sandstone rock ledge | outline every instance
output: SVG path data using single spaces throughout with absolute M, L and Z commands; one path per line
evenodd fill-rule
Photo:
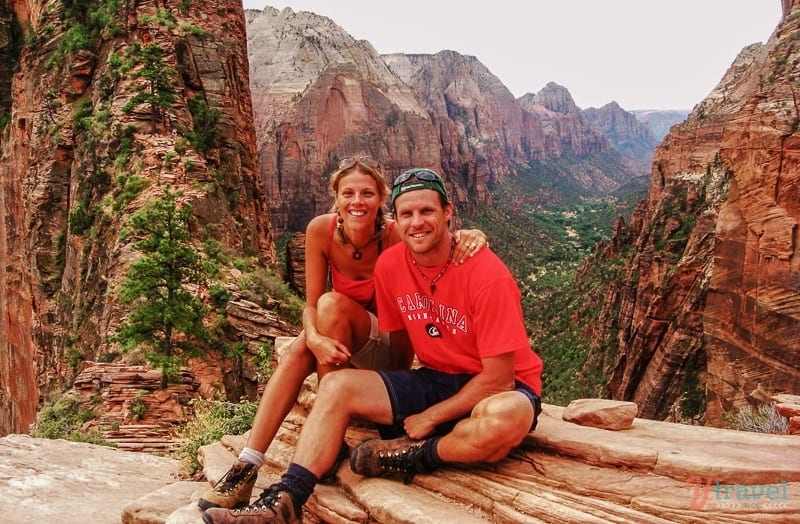
M 446 468 L 431 475 L 418 475 L 409 486 L 391 479 L 368 479 L 353 475 L 346 463 L 338 470 L 337 485 L 320 485 L 306 507 L 306 522 L 354 523 L 591 522 L 737 522 L 800 522 L 800 437 L 757 434 L 636 419 L 630 429 L 615 432 L 562 421 L 563 408 L 546 404 L 539 426 L 511 456 L 497 465 Z M 0 440 L 0 489 L 15 510 L 11 515 L 4 511 L 2 522 L 98 522 L 200 524 L 202 514 L 195 504 L 208 483 L 175 482 L 170 478 L 175 466 L 169 459 L 69 443 L 70 450 L 47 454 L 43 450 L 66 443 L 13 435 Z M 302 401 L 288 418 L 268 453 L 268 464 L 261 469 L 256 491 L 274 481 L 289 461 L 308 405 Z M 245 442 L 245 436 L 230 436 L 200 450 L 205 473 L 211 483 L 222 475 Z M 83 480 L 83 485 L 56 489 L 41 484 L 44 470 Z M 163 461 L 146 472 L 115 465 L 118 459 L 127 465 L 133 456 L 144 462 Z M 352 445 L 375 434 L 371 428 L 352 426 L 346 440 Z M 117 511 L 118 520 L 93 517 L 99 511 Z M 8 460 L 6 448 L 23 442 L 25 446 Z M 108 470 L 122 467 L 122 474 L 110 481 Z M 30 503 L 19 501 L 37 494 Z M 314 396 L 304 392 L 306 402 Z
M 562 420 L 562 407 L 546 405 L 537 430 L 531 434 L 512 456 L 498 464 L 472 468 L 448 468 L 429 475 L 418 475 L 410 485 L 390 479 L 366 479 L 351 473 L 346 463 L 338 470 L 339 487 L 321 486 L 307 506 L 311 517 L 334 523 L 375 522 L 389 523 L 522 522 L 800 522 L 800 439 L 796 436 L 749 433 L 636 419 L 630 430 L 616 431 L 580 426 Z M 296 434 L 292 427 L 302 423 L 302 413 L 295 412 L 269 451 L 270 463 L 262 469 L 259 485 L 269 484 L 289 462 Z M 222 475 L 244 442 L 244 437 L 231 437 L 202 450 L 206 475 L 213 480 Z M 346 436 L 350 445 L 375 434 L 372 430 L 353 427 Z

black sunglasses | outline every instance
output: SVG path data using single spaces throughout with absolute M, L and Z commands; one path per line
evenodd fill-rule
M 358 163 L 360 163 L 374 169 L 380 169 L 380 163 L 372 157 L 368 155 L 361 155 L 357 155 L 345 157 L 341 159 L 338 165 L 338 170 L 348 169 L 354 166 Z
M 433 171 L 426 169 L 420 169 L 416 170 L 410 170 L 403 173 L 396 178 L 393 183 L 393 188 L 407 181 L 412 177 L 414 177 L 420 180 L 442 182 L 441 178 Z

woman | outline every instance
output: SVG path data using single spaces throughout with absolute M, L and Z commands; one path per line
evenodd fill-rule
M 410 367 L 413 355 L 392 355 L 389 350 L 388 335 L 379 333 L 375 314 L 373 272 L 376 261 L 381 252 L 401 239 L 393 221 L 388 218 L 384 206 L 389 190 L 378 163 L 369 156 L 359 155 L 343 159 L 331 177 L 330 186 L 335 198 L 333 212 L 316 217 L 307 225 L 305 258 L 306 304 L 303 314 L 303 330 L 286 351 L 264 390 L 247 443 L 236 462 L 211 490 L 205 493 L 197 503 L 201 508 L 220 507 L 229 508 L 248 504 L 258 470 L 264 462 L 264 453 L 296 401 L 305 378 L 316 370 L 320 379 L 328 372 L 343 367 L 378 369 Z M 462 263 L 486 245 L 486 236 L 478 230 L 456 232 L 457 243 L 453 256 L 453 263 Z M 329 278 L 333 291 L 326 292 Z M 360 348 L 352 353 L 350 348 Z

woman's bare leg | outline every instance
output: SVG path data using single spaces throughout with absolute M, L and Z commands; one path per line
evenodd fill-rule
M 328 292 L 321 296 L 317 303 L 317 330 L 324 335 L 337 340 L 349 348 L 352 356 L 365 345 L 369 338 L 371 327 L 371 320 L 369 314 L 364 307 L 343 294 L 336 292 Z M 328 372 L 345 366 L 318 366 L 317 370 L 320 380 Z
M 291 344 L 267 383 L 261 397 L 246 446 L 264 453 L 274 438 L 281 424 L 294 405 L 304 381 L 315 369 L 316 360 L 305 344 L 305 337 L 302 332 Z

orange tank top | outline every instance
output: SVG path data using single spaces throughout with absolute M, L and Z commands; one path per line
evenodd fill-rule
M 334 236 L 336 231 L 337 217 L 334 215 L 331 222 L 328 253 L 329 269 L 332 289 L 345 295 L 357 302 L 369 311 L 375 313 L 375 294 L 374 277 L 362 280 L 352 279 L 340 273 L 333 263 L 330 254 L 333 248 Z M 383 242 L 388 236 L 395 222 L 388 222 L 385 236 L 378 245 L 379 256 L 383 249 Z

